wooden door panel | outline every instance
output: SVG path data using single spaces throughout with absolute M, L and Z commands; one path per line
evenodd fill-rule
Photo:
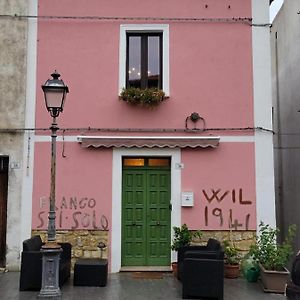
M 145 243 L 146 236 L 145 232 L 146 202 L 146 179 L 145 172 L 137 170 L 138 171 L 124 171 L 123 174 L 122 221 L 122 265 L 132 266 L 133 265 L 144 265 L 146 258 L 146 241 Z
M 148 208 L 149 219 L 147 247 L 149 253 L 148 260 L 148 265 L 166 265 L 170 264 L 170 211 L 169 207 L 170 201 L 170 170 L 154 170 L 148 172 L 147 190 L 149 195 Z
M 170 201 L 170 170 L 134 170 L 123 170 L 122 217 L 122 266 L 141 265 L 170 265 L 170 211 L 169 207 Z

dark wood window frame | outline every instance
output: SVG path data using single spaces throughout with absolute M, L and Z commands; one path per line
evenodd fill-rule
M 126 88 L 130 87 L 129 82 L 129 72 L 128 74 L 129 68 L 129 37 L 135 36 L 137 37 L 141 37 L 141 88 L 143 89 L 148 88 L 148 37 L 155 36 L 159 37 L 159 70 L 158 89 L 162 89 L 163 85 L 162 78 L 163 78 L 162 74 L 163 70 L 163 32 L 127 32 L 126 35 Z

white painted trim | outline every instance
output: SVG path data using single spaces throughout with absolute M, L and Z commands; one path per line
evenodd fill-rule
M 250 135 L 248 136 L 221 136 L 220 139 L 220 143 L 252 143 L 255 141 L 255 137 Z
M 23 168 L 22 191 L 21 205 L 20 236 L 20 249 L 22 249 L 22 241 L 30 237 L 31 233 L 32 211 L 33 174 L 34 150 L 34 134 L 30 132 L 24 132 L 23 153 L 23 162 L 22 164 Z M 25 120 L 25 127 L 29 128 L 33 128 L 35 124 L 35 112 L 36 90 L 36 78 L 37 56 L 37 18 L 28 18 L 27 59 L 27 70 L 26 97 Z M 28 0 L 28 15 L 36 16 L 38 12 L 38 0 Z
M 169 81 L 169 24 L 124 24 L 120 26 L 120 34 L 119 57 L 119 92 L 121 94 L 122 88 L 126 86 L 126 32 L 162 32 L 163 34 L 163 91 L 165 92 L 166 96 L 170 96 Z
M 113 162 L 112 183 L 113 181 L 112 190 L 112 215 L 111 238 L 111 272 L 119 272 L 121 268 L 121 214 L 122 200 L 121 196 L 122 192 L 122 156 L 171 156 L 171 201 L 172 205 L 171 220 L 171 228 L 174 226 L 180 226 L 181 222 L 181 204 L 180 200 L 181 186 L 181 170 L 175 168 L 175 163 L 181 163 L 181 153 L 180 149 L 156 149 L 158 150 L 150 149 L 113 149 Z M 176 253 L 172 251 L 172 261 L 176 260 Z
M 77 136 L 64 136 L 64 139 L 63 136 L 58 135 L 57 138 L 57 142 L 76 142 L 77 144 L 78 140 Z M 38 135 L 40 136 L 35 136 L 35 142 L 51 142 L 51 136 L 49 135 L 50 136 Z
M 253 63 L 254 105 L 254 117 L 255 127 L 272 128 L 272 100 L 271 77 L 271 62 L 270 39 L 269 26 L 262 27 L 252 26 Z M 273 136 L 265 132 L 257 131 L 255 133 L 256 180 L 256 194 L 257 226 L 261 220 L 275 228 L 276 225 L 275 202 L 274 173 L 273 144 Z M 252 7 L 253 23 L 269 23 L 269 0 L 252 0 Z

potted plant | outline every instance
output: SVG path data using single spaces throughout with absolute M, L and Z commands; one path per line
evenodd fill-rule
M 143 89 L 132 87 L 128 87 L 130 88 L 123 88 L 121 93 L 120 95 L 120 99 L 130 104 L 143 106 L 151 109 L 159 105 L 165 98 L 165 93 L 161 90 L 157 88 L 149 88 Z
M 277 236 L 280 229 L 272 228 L 267 224 L 261 222 L 259 226 L 259 235 L 257 238 L 256 244 L 251 246 L 250 253 L 258 264 L 260 271 L 261 280 L 263 285 L 264 291 L 267 292 L 284 293 L 287 280 L 289 276 L 289 271 L 285 268 L 293 252 L 292 244 L 296 231 L 296 225 L 294 224 L 289 226 L 287 235 L 283 243 L 277 243 Z
M 173 226 L 174 234 L 171 247 L 172 251 L 177 251 L 182 247 L 189 246 L 194 238 L 196 238 L 200 239 L 203 233 L 199 230 L 195 231 L 190 231 L 187 225 L 185 224 L 184 224 L 180 227 Z M 173 270 L 175 276 L 177 276 L 176 271 L 177 273 L 177 262 L 172 262 L 172 266 Z
M 224 255 L 224 263 L 225 261 L 224 270 L 224 274 L 226 278 L 236 278 L 239 276 L 240 270 L 241 255 L 240 254 L 234 243 L 227 240 L 226 239 L 223 243 Z

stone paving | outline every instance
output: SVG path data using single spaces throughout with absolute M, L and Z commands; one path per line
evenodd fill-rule
M 170 273 L 163 273 L 163 276 L 156 278 L 141 278 L 133 273 L 123 273 L 109 274 L 108 283 L 106 287 L 81 287 L 73 286 L 72 277 L 62 288 L 63 300 L 117 300 L 157 300 L 161 299 L 166 300 L 181 299 L 181 283 Z M 259 283 L 249 283 L 242 278 L 236 279 L 225 279 L 224 290 L 224 300 L 280 300 L 287 299 L 284 295 L 264 293 L 260 287 Z M 0 273 L 0 300 L 28 300 L 37 299 L 38 291 L 27 291 L 19 292 L 19 272 L 9 272 L 5 273 Z

